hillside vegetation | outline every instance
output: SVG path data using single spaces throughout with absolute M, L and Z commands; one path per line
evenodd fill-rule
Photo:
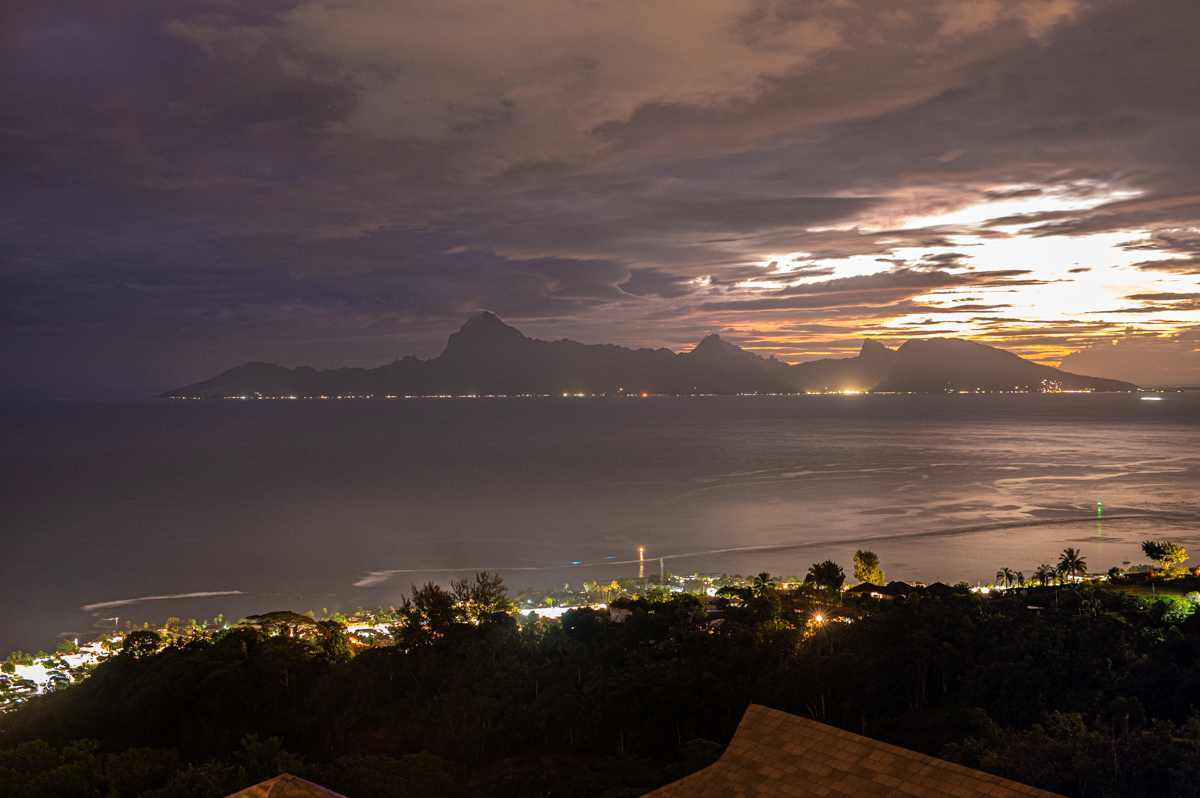
M 427 585 L 400 611 L 389 636 L 355 653 L 341 624 L 282 612 L 250 620 L 218 634 L 178 638 L 162 649 L 154 631 L 128 635 L 125 649 L 80 683 L 37 698 L 0 718 L 0 794 L 8 796 L 219 796 L 286 770 L 350 796 L 634 796 L 714 761 L 752 701 L 946 758 L 1070 796 L 1200 796 L 1200 617 L 1189 600 L 1148 602 L 1094 587 L 1032 588 L 1027 595 L 986 599 L 961 589 L 936 597 L 917 589 L 905 600 L 858 599 L 850 622 L 829 619 L 822 587 L 783 593 L 766 577 L 751 587 L 725 590 L 721 613 L 707 612 L 700 599 L 689 594 L 632 599 L 623 624 L 584 610 L 568 612 L 558 624 L 507 614 L 504 587 L 494 580 L 452 593 Z

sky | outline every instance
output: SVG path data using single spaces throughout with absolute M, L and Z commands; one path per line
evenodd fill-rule
M 963 336 L 1073 371 L 1159 385 L 1200 384 L 1200 8 L 1193 0 L 584 0 L 59 0 L 6 0 L 0 17 L 0 396 L 148 396 L 253 360 L 322 367 L 378 365 L 409 354 L 432 358 L 467 317 L 486 308 L 533 337 L 687 350 L 709 332 L 789 362 L 854 355 L 868 336 L 893 347 L 915 337 Z

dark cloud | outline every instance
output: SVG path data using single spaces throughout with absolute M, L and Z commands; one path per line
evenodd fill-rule
M 755 298 L 703 303 L 702 310 L 743 311 L 770 309 L 805 309 L 834 307 L 842 305 L 861 306 L 889 306 L 938 289 L 970 285 L 987 285 L 997 283 L 996 278 L 1029 272 L 1022 270 L 999 270 L 987 272 L 960 274 L 924 271 L 901 268 L 885 272 L 809 283 L 794 284 Z
M 1195 228 L 1173 229 L 1169 228 L 1155 231 L 1146 237 L 1121 244 L 1121 248 L 1127 251 L 1155 251 L 1178 255 L 1200 255 L 1200 230 Z
M 630 269 L 630 276 L 628 280 L 619 284 L 619 288 L 626 293 L 641 297 L 650 296 L 665 298 L 672 298 L 686 296 L 696 292 L 698 287 L 693 279 L 688 277 L 666 274 L 654 269 L 646 268 Z
M 1192 258 L 1170 258 L 1159 260 L 1137 262 L 1133 267 L 1143 271 L 1154 272 L 1164 272 L 1187 275 L 1200 274 L 1200 257 Z
M 1001 189 L 986 191 L 984 195 L 988 198 L 993 200 L 1012 199 L 1017 198 L 1041 196 L 1044 191 L 1040 188 L 1014 188 L 1012 189 Z
M 779 295 L 809 295 L 835 293 L 844 294 L 866 294 L 875 292 L 890 293 L 900 291 L 915 295 L 939 288 L 971 284 L 976 281 L 970 276 L 953 274 L 945 272 L 927 272 L 901 268 L 874 274 L 792 285 L 779 290 Z
M 1164 255 L 1162 259 L 1141 261 L 1132 265 L 1136 269 L 1148 272 L 1162 272 L 1186 275 L 1200 274 L 1200 230 L 1196 226 L 1185 228 L 1167 228 L 1155 231 L 1143 238 L 1126 242 L 1121 245 L 1124 250 L 1134 252 L 1155 252 Z
M 784 272 L 787 278 L 792 279 L 827 276 L 837 273 L 835 267 L 825 267 L 813 267 L 794 269 L 790 269 Z
M 1088 313 L 1098 315 L 1116 315 L 1125 314 L 1148 315 L 1194 309 L 1200 306 L 1196 303 L 1187 303 L 1179 305 L 1173 305 L 1169 307 L 1158 307 L 1150 305 L 1145 305 L 1111 308 L 1094 311 L 1088 311 Z
M 1161 302 L 1166 301 L 1188 300 L 1200 298 L 1200 293 L 1186 293 L 1164 292 L 1156 293 L 1142 293 L 1125 296 L 1126 299 Z
M 947 253 L 927 254 L 923 256 L 920 262 L 921 266 L 929 268 L 962 268 L 967 267 L 970 256 L 960 252 L 945 252 Z
M 38 3 L 14 0 L 0 7 L 0 331 L 4 384 L 68 386 L 85 350 L 137 394 L 208 376 L 214 364 L 251 358 L 332 363 L 388 359 L 413 347 L 428 355 L 465 314 L 485 306 L 531 330 L 639 345 L 676 345 L 712 328 L 762 326 L 764 347 L 786 334 L 825 352 L 898 316 L 1000 309 L 985 297 L 934 311 L 913 298 L 959 287 L 1019 291 L 1062 278 L 1047 262 L 1004 271 L 972 268 L 989 241 L 1142 231 L 1123 248 L 1147 254 L 1125 273 L 1148 286 L 1128 300 L 1180 314 L 1191 307 L 1180 285 L 1153 283 L 1200 273 L 1200 52 L 1193 40 L 1200 7 L 1186 0 L 1137 5 L 1117 0 L 1017 0 L 1005 4 L 867 0 L 830 4 L 794 0 L 491 5 L 445 0 L 436 14 L 391 0 L 207 0 Z M 1035 347 L 1067 332 L 1030 333 L 1040 321 L 988 321 Z M 980 203 L 996 211 L 980 223 L 938 221 Z M 888 264 L 879 274 L 846 276 L 852 258 Z M 1112 265 L 1098 262 L 1067 270 L 1085 282 Z M 765 281 L 795 283 L 774 290 L 739 286 Z
M 865 198 L 803 197 L 788 197 L 767 199 L 714 199 L 707 201 L 671 202 L 660 203 L 658 212 L 643 219 L 642 223 L 647 229 L 676 231 L 681 229 L 716 230 L 745 233 L 782 228 L 803 228 L 852 218 L 878 204 L 878 200 Z
M 966 313 L 976 313 L 1003 309 L 1012 307 L 1012 304 L 995 304 L 967 303 L 965 304 L 941 307 L 925 305 L 922 312 L 929 313 L 951 314 Z
M 1018 280 L 1005 278 L 1002 278 L 980 283 L 980 285 L 991 287 L 1018 287 L 1037 286 L 1063 282 L 1071 282 L 1068 280 L 1048 280 L 1026 279 Z

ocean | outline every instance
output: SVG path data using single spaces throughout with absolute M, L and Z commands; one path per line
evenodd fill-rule
M 1153 537 L 1200 548 L 1200 391 L 1147 400 L 1136 394 L 901 395 L 592 398 L 585 397 L 288 401 L 45 402 L 0 404 L 0 651 L 51 649 L 60 637 L 83 639 L 127 622 L 227 618 L 277 609 L 342 611 L 398 604 L 412 584 L 498 570 L 513 590 L 638 575 L 637 548 L 645 547 L 646 572 L 701 573 L 803 575 L 813 562 L 833 558 L 849 572 L 857 548 L 875 550 L 889 579 L 988 582 L 1002 566 L 1030 573 L 1069 545 L 1081 549 L 1092 571 L 1145 562 L 1139 542 Z

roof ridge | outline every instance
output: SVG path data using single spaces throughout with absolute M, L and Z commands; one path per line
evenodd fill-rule
M 648 794 L 645 798 L 720 798 L 732 794 L 780 793 L 798 798 L 821 795 L 827 798 L 888 798 L 919 793 L 927 798 L 948 798 L 986 785 L 992 798 L 1031 796 L 1038 798 L 1061 798 L 1055 794 L 841 729 L 823 723 L 756 704 L 749 705 L 728 748 L 716 763 Z
M 344 796 L 327 789 L 319 785 L 289 773 L 283 773 L 231 794 L 225 798 L 347 798 Z

